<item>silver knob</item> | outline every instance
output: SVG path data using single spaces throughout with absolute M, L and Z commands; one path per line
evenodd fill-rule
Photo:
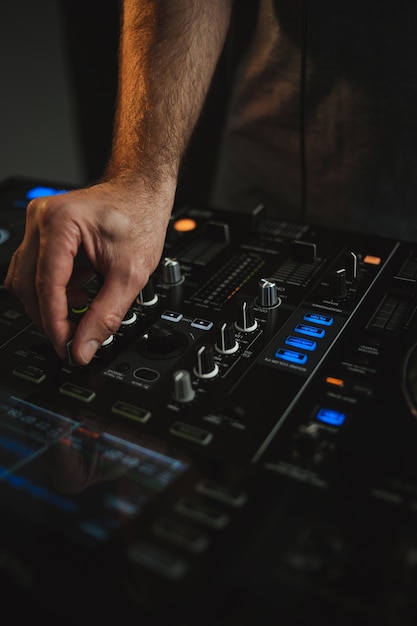
M 182 275 L 180 266 L 179 262 L 175 259 L 167 257 L 163 259 L 162 268 L 162 280 L 165 285 L 171 286 L 178 285 L 184 281 L 184 277 Z
M 183 403 L 189 402 L 193 400 L 195 396 L 195 392 L 193 388 L 190 373 L 186 370 L 177 370 L 174 374 L 174 390 L 173 394 L 176 401 Z
M 276 306 L 279 302 L 278 291 L 275 283 L 267 279 L 261 279 L 259 283 L 259 302 L 261 307 L 270 308 Z

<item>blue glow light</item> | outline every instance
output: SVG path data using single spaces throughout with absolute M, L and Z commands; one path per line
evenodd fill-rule
M 62 190 L 50 187 L 44 186 L 36 186 L 29 190 L 26 194 L 26 199 L 31 200 L 40 197 L 62 194 L 67 192 L 67 190 Z
M 318 412 L 316 417 L 320 421 L 327 424 L 334 426 L 341 426 L 345 422 L 346 416 L 345 414 L 331 409 L 325 408 L 321 408 Z

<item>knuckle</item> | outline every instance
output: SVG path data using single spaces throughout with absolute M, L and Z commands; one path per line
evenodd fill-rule
M 108 311 L 105 316 L 100 318 L 98 325 L 100 336 L 104 341 L 108 337 L 113 334 L 119 329 L 121 322 L 122 317 L 116 313 Z

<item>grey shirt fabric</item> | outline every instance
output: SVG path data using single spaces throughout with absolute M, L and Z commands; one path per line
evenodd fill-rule
M 417 3 L 413 0 L 379 0 L 339 2 L 331 0 L 260 0 L 257 22 L 253 38 L 237 71 L 214 184 L 210 201 L 212 205 L 238 210 L 249 210 L 261 203 L 276 217 L 417 241 Z M 305 73 L 301 72 L 305 57 Z

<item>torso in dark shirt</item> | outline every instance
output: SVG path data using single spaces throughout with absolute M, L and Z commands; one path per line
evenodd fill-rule
M 417 36 L 417 4 L 411 0 L 400 0 L 394 4 L 386 0 L 337 2 L 320 0 L 260 0 L 259 18 L 253 41 L 238 72 L 212 203 L 237 209 L 250 209 L 260 203 L 266 204 L 277 216 L 409 239 L 417 240 Z M 303 54 L 307 62 L 303 74 Z

